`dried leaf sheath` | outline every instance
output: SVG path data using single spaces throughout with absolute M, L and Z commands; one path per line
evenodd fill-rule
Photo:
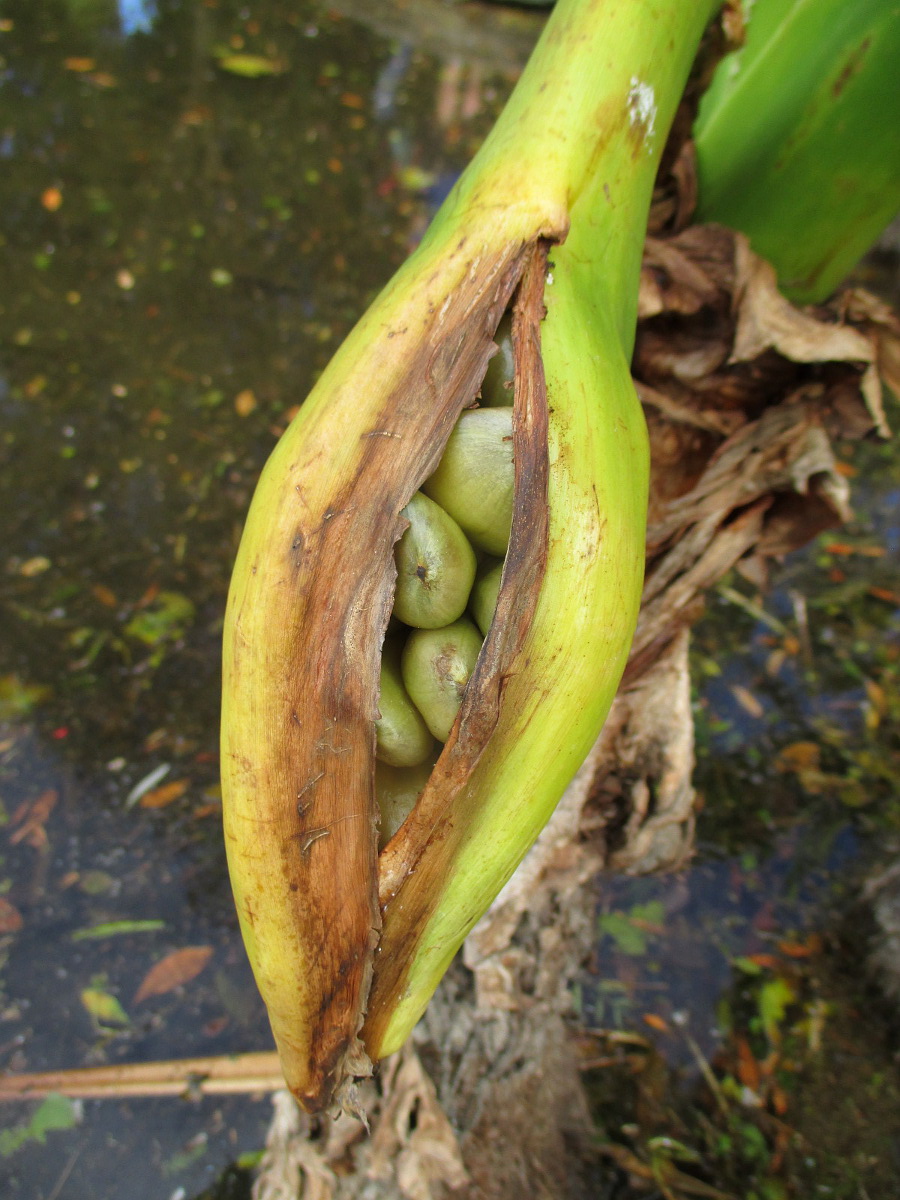
M 284 1009 L 270 1008 L 270 1018 L 289 1081 L 306 1108 L 326 1104 L 360 1026 L 380 920 L 376 894 L 376 837 L 373 783 L 374 727 L 380 648 L 389 614 L 393 587 L 392 546 L 404 528 L 400 511 L 437 461 L 461 408 L 473 400 L 483 375 L 495 327 L 521 270 L 522 247 L 508 246 L 491 260 L 467 261 L 464 241 L 457 249 L 458 270 L 438 288 L 431 279 L 418 288 L 370 357 L 394 356 L 391 387 L 372 392 L 373 363 L 362 362 L 332 397 L 328 409 L 305 407 L 267 465 L 251 509 L 230 594 L 224 667 L 223 774 L 232 799 L 226 808 L 225 838 L 241 924 L 262 994 L 291 997 Z M 271 888 L 288 886 L 297 903 L 272 921 Z M 296 982 L 291 990 L 272 986 L 287 975 Z

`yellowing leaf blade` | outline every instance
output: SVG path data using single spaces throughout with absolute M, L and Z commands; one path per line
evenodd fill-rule
M 130 1022 L 129 1018 L 118 999 L 110 993 L 98 988 L 87 988 L 82 991 L 80 997 L 82 1005 L 100 1026 L 127 1026 Z

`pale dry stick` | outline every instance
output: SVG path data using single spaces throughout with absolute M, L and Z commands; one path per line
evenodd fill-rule
M 244 1054 L 180 1059 L 154 1062 L 39 1072 L 0 1076 L 0 1101 L 31 1099 L 54 1093 L 76 1098 L 111 1098 L 147 1096 L 218 1095 L 276 1091 L 284 1085 L 277 1054 L 273 1052 L 254 1052 Z

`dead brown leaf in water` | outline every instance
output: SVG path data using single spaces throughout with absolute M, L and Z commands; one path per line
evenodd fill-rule
M 235 398 L 234 403 L 235 410 L 239 416 L 245 417 L 254 411 L 257 406 L 257 399 L 254 393 L 251 389 L 244 389 L 239 392 Z
M 23 925 L 23 918 L 17 908 L 9 901 L 4 897 L 0 896 L 0 934 L 14 933 L 21 929 Z
M 50 186 L 42 192 L 40 200 L 42 207 L 49 212 L 55 212 L 60 208 L 63 202 L 63 196 L 61 191 L 58 187 Z
M 155 809 L 165 807 L 179 798 L 188 790 L 189 780 L 181 779 L 163 785 L 147 792 L 140 798 L 140 807 Z
M 176 988 L 194 979 L 206 966 L 213 953 L 213 948 L 209 946 L 184 947 L 171 953 L 154 965 L 147 973 L 134 996 L 133 1003 L 136 1004 L 149 997 L 167 994 Z
M 46 831 L 44 827 L 58 799 L 58 794 L 55 789 L 46 789 L 35 800 L 21 804 L 12 815 L 10 825 L 17 826 L 10 835 L 10 844 L 16 845 L 24 841 L 34 848 L 40 850 L 47 846 L 48 842 Z

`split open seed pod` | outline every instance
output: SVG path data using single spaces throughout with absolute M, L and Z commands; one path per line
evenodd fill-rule
M 600 0 L 561 0 L 505 113 L 414 254 L 342 345 L 265 467 L 247 520 L 230 591 L 224 639 L 222 766 L 226 848 L 242 933 L 268 1011 L 288 1084 L 305 1109 L 321 1110 L 353 1076 L 403 1043 L 466 934 L 515 869 L 599 732 L 625 663 L 641 596 L 647 481 L 646 431 L 628 370 L 646 215 L 660 149 L 707 15 L 702 6 L 685 5 L 642 21 L 642 2 L 623 7 Z M 515 481 L 511 533 L 493 619 L 443 749 L 414 808 L 379 854 L 375 773 L 381 649 L 393 603 L 396 543 L 405 530 L 404 508 L 437 467 L 461 413 L 476 404 L 499 322 L 512 303 L 514 375 L 512 432 Z

